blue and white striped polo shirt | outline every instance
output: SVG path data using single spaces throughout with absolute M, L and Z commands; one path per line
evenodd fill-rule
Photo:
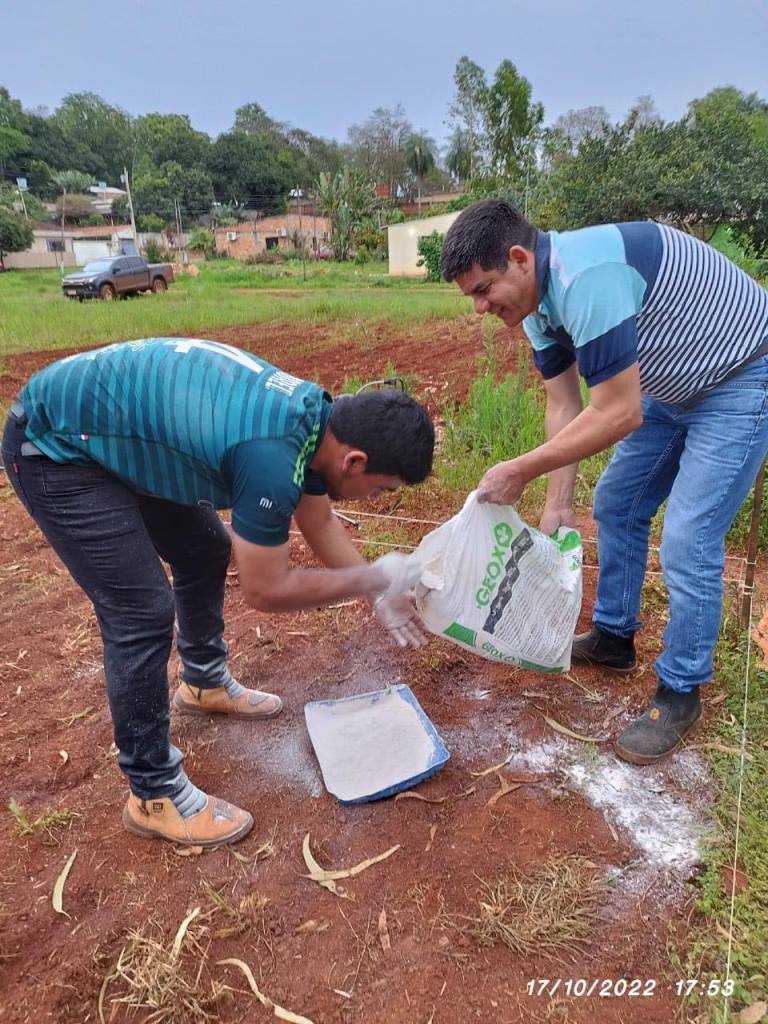
M 522 325 L 533 346 L 535 363 L 546 379 L 556 377 L 575 361 L 589 385 L 598 384 L 638 361 L 643 395 L 667 403 L 684 403 L 717 385 L 768 350 L 768 292 L 714 248 L 680 231 L 648 221 L 585 228 L 571 232 L 539 232 L 536 244 L 536 270 L 540 301 L 537 311 L 525 319 Z

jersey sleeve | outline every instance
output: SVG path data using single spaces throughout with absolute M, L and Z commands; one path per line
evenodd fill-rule
M 231 481 L 232 501 L 232 528 L 238 536 L 249 542 L 265 546 L 278 546 L 288 541 L 291 518 L 303 492 L 295 477 L 297 450 L 288 440 L 258 439 L 241 443 L 229 450 L 226 456 L 226 471 Z
M 563 327 L 573 340 L 579 371 L 590 386 L 603 382 L 636 362 L 638 341 L 636 318 L 642 307 L 645 281 L 634 268 L 622 263 L 605 263 L 588 268 L 576 276 L 566 287 L 562 302 Z

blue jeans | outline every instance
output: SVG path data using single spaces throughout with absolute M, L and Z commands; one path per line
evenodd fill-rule
M 629 638 L 638 628 L 642 585 L 646 569 L 650 523 L 661 504 L 668 498 L 662 533 L 661 564 L 669 598 L 669 620 L 663 636 L 664 648 L 655 665 L 660 681 L 681 693 L 712 679 L 713 654 L 720 627 L 723 591 L 724 539 L 768 451 L 768 354 L 696 401 L 682 406 L 643 399 L 644 424 L 618 444 L 613 458 L 597 484 L 594 501 L 600 567 L 593 623 L 607 632 Z
M 39 454 L 23 454 L 25 417 L 10 415 L 5 428 L 1 452 L 11 485 L 77 583 L 93 602 L 103 642 L 106 681 L 119 763 L 137 797 L 148 799 L 171 796 L 185 784 L 181 753 L 170 741 L 167 667 L 176 621 L 183 680 L 199 688 L 222 686 L 229 675 L 226 664 L 227 646 L 223 638 L 223 609 L 226 572 L 232 550 L 229 535 L 216 512 L 210 507 L 185 507 L 136 493 L 97 465 L 59 464 Z M 161 558 L 171 566 L 173 590 L 169 584 Z

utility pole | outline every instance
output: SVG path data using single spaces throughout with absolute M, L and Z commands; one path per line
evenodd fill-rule
M 121 176 L 126 188 L 128 204 L 133 235 L 135 252 L 138 256 L 139 252 L 139 245 L 138 240 L 133 206 L 127 169 L 124 165 L 124 171 L 122 176 Z
M 299 211 L 299 232 L 302 255 L 303 280 L 306 280 L 306 253 L 302 225 L 302 191 L 297 184 L 296 192 L 298 197 Z

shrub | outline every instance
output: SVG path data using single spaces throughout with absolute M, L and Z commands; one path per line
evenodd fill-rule
M 285 253 L 275 248 L 273 249 L 265 250 L 249 256 L 245 258 L 245 263 L 249 265 L 271 265 L 283 263 L 286 261 Z
M 148 263 L 157 263 L 162 261 L 163 254 L 159 243 L 154 239 L 148 239 L 144 246 L 144 254 L 145 258 Z
M 201 226 L 196 226 L 191 233 L 187 249 L 202 252 L 206 259 L 212 259 L 216 257 L 217 253 L 215 237 L 213 232 Z
M 418 244 L 418 251 L 420 258 L 417 262 L 417 267 L 425 266 L 427 270 L 427 279 L 431 281 L 441 281 L 441 260 L 444 235 L 434 231 L 430 235 L 420 238 Z

